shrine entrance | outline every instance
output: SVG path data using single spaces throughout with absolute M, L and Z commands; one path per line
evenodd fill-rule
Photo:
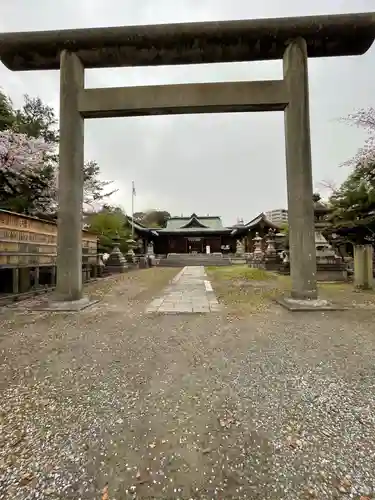
M 191 254 L 198 253 L 203 253 L 203 238 L 195 237 L 197 238 L 192 237 L 188 237 L 190 238 L 187 238 L 187 249 L 188 253 L 193 253 Z
M 10 70 L 60 70 L 60 151 L 57 277 L 56 298 L 63 302 L 79 301 L 82 297 L 82 217 L 84 144 L 84 119 L 110 117 L 146 116 L 168 114 L 282 111 L 285 115 L 286 163 L 289 219 L 290 262 L 293 299 L 317 299 L 317 293 L 313 210 L 308 81 L 308 57 L 322 57 L 356 55 L 364 54 L 374 42 L 374 13 L 295 18 L 267 19 L 108 28 L 101 28 L 0 34 L 0 59 Z M 141 87 L 87 89 L 84 85 L 84 68 L 94 68 L 244 62 L 283 59 L 284 77 L 280 80 L 145 86 Z

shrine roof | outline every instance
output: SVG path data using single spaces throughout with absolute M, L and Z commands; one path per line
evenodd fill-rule
M 233 229 L 238 230 L 249 230 L 255 227 L 262 222 L 268 227 L 274 229 L 279 230 L 280 226 L 271 222 L 271 221 L 267 219 L 266 215 L 263 212 L 256 217 L 245 224 L 239 224 L 232 226 Z
M 157 235 L 158 228 L 148 228 L 138 221 L 130 216 L 127 216 L 127 220 L 129 224 L 134 226 L 134 229 L 141 233 L 145 234 L 147 233 L 148 234 L 153 233 L 151 234 Z
M 314 213 L 319 214 L 327 214 L 332 211 L 332 209 L 328 204 L 319 200 L 315 202 L 314 203 Z
M 220 216 L 198 216 L 194 213 L 188 217 L 172 217 L 168 219 L 166 227 L 158 230 L 159 233 L 168 232 L 179 233 L 218 232 L 227 232 L 231 230 L 223 226 Z
M 322 57 L 359 55 L 365 53 L 373 43 L 375 36 L 375 13 L 355 13 L 351 14 L 245 20 L 220 21 L 116 27 L 30 32 L 0 33 L 0 59 L 10 70 L 55 70 L 60 68 L 60 53 L 65 49 L 76 52 L 86 68 L 171 65 L 269 60 L 282 59 L 288 40 L 298 37 L 305 37 L 309 57 Z

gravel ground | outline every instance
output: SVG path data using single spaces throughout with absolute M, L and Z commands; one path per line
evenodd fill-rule
M 0 499 L 158 499 L 363 499 L 373 498 L 375 490 L 375 339 L 372 313 L 366 312 L 291 314 L 273 305 L 266 313 L 240 319 L 221 314 L 149 316 L 143 312 L 149 300 L 142 283 L 123 280 L 114 285 L 98 305 L 78 315 L 25 314 L 21 312 L 0 316 L 1 396 L 0 409 Z

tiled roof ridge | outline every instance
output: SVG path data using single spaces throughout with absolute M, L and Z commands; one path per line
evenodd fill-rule
M 221 216 L 208 215 L 202 216 L 197 215 L 193 216 L 173 216 L 168 219 L 169 220 L 177 220 L 175 219 L 184 220 L 189 220 L 193 218 L 202 219 L 221 219 Z

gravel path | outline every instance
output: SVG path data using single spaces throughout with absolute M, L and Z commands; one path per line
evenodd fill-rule
M 78 315 L 18 314 L 11 320 L 0 317 L 1 395 L 0 410 L 0 499 L 154 499 L 361 499 L 373 498 L 375 488 L 375 340 L 373 318 L 369 313 L 290 314 L 274 306 L 266 315 L 255 315 L 247 319 L 229 319 L 222 312 L 203 315 L 146 315 L 144 311 L 149 299 L 132 302 L 120 282 L 97 306 Z

